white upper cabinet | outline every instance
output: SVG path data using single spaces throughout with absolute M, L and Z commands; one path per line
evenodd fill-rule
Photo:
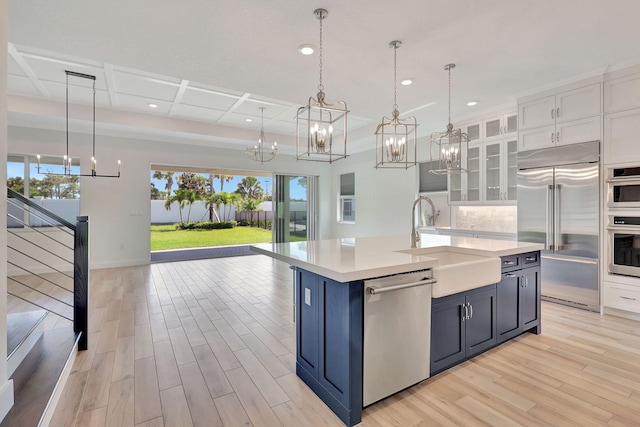
M 555 96 L 550 96 L 548 97 L 542 98 L 524 103 L 519 106 L 518 119 L 519 117 L 519 130 L 523 130 L 556 124 L 555 123 L 555 111 L 556 105 Z
M 481 139 L 481 121 L 473 122 L 466 125 L 462 126 L 463 132 L 467 134 L 468 140 L 471 143 Z
M 635 108 L 640 108 L 640 73 L 630 75 L 604 82 L 604 114 L 627 110 Z
M 449 204 L 454 205 L 511 204 L 516 203 L 517 149 L 517 129 L 518 123 L 516 111 L 505 114 L 497 114 L 484 119 L 471 121 L 461 125 L 462 131 L 468 134 L 469 142 L 468 150 L 462 153 L 467 169 L 466 173 L 449 175 L 448 180 Z
M 635 162 L 640 162 L 640 145 L 638 142 L 640 138 L 640 108 L 604 115 L 604 160 L 605 164 L 609 164 Z
M 477 141 L 474 143 L 470 143 L 467 151 L 462 153 L 464 165 L 466 163 L 467 169 L 467 173 L 451 174 L 448 176 L 449 200 L 449 205 L 458 205 L 469 204 L 476 205 L 480 204 L 482 195 L 481 194 L 483 184 L 481 180 L 481 164 L 482 144 Z
M 556 96 L 556 123 L 571 121 L 594 116 L 601 114 L 601 87 L 600 83 L 595 83 L 584 87 L 561 93 Z
M 483 177 L 484 187 L 483 198 L 484 204 L 514 204 L 517 200 L 517 137 L 513 137 L 493 142 L 485 142 L 483 146 Z
M 518 150 L 523 151 L 601 139 L 601 86 L 599 82 L 549 96 L 525 102 L 519 105 L 519 133 Z
M 484 141 L 496 139 L 501 139 L 505 137 L 505 135 L 516 134 L 518 127 L 517 112 L 511 112 L 511 113 L 499 115 L 482 120 L 483 139 Z
M 604 86 L 604 160 L 605 164 L 640 162 L 640 146 L 639 142 L 640 136 L 640 73 L 627 74 L 627 69 L 613 74 L 612 79 L 605 81 Z M 628 75 L 619 76 L 623 73 Z

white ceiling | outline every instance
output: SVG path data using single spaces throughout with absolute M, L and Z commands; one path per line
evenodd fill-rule
M 327 98 L 346 101 L 351 112 L 349 119 L 350 141 L 364 147 L 373 144 L 373 130 L 383 115 L 389 116 L 393 102 L 393 50 L 387 46 L 392 39 L 404 42 L 398 53 L 398 78 L 413 77 L 414 85 L 397 87 L 400 113 L 416 115 L 422 136 L 445 127 L 447 119 L 447 75 L 442 66 L 453 61 L 457 66 L 452 73 L 452 120 L 515 105 L 517 96 L 584 76 L 640 62 L 640 0 L 406 0 L 392 3 L 375 0 L 324 0 L 319 3 L 295 0 L 123 1 L 9 1 L 9 94 L 21 96 L 9 98 L 9 124 L 44 126 L 52 120 L 41 120 L 26 104 L 45 100 L 58 108 L 65 95 L 65 69 L 96 76 L 98 120 L 100 130 L 124 128 L 133 133 L 157 133 L 162 126 L 189 141 L 215 138 L 226 143 L 245 143 L 258 135 L 260 107 L 265 106 L 265 133 L 283 145 L 294 143 L 296 109 L 318 90 L 318 55 L 302 56 L 296 48 L 303 43 L 318 45 L 319 25 L 312 12 L 320 6 L 330 11 L 324 25 L 324 84 Z M 89 82 L 71 79 L 70 102 L 91 103 L 90 92 L 75 87 Z M 478 100 L 478 107 L 466 107 L 468 100 Z M 149 109 L 148 103 L 158 104 L 158 109 Z M 138 114 L 135 125 L 129 116 Z

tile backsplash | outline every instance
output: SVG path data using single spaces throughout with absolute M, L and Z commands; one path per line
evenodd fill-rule
M 517 206 L 457 206 L 451 208 L 451 224 L 452 228 L 471 230 L 507 233 L 517 233 Z

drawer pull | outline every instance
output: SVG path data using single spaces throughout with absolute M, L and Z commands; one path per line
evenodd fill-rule
M 515 278 L 516 276 L 515 274 L 511 273 L 507 273 L 503 275 L 507 278 Z
M 536 261 L 536 257 L 532 256 L 528 257 L 527 258 L 526 256 L 525 261 L 530 262 Z
M 621 299 L 629 300 L 634 301 L 636 301 L 636 298 L 628 297 L 624 296 L 620 296 Z
M 515 262 L 510 260 L 508 260 L 503 262 L 503 265 L 512 266 L 510 265 L 515 265 Z

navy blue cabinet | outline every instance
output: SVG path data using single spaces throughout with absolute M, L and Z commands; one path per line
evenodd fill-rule
M 541 330 L 540 281 L 540 254 L 538 251 L 502 257 L 502 280 L 497 284 L 432 300 L 431 347 L 431 375 L 441 372 L 459 363 L 527 331 L 539 334 Z
M 506 265 L 503 257 L 503 269 L 502 278 L 497 287 L 497 296 L 498 306 L 497 319 L 498 339 L 499 343 L 506 341 L 526 331 L 531 330 L 535 333 L 540 333 L 540 269 L 539 256 L 537 252 L 518 255 L 505 259 L 510 262 Z
M 431 359 L 431 375 L 442 371 L 495 345 L 497 341 L 496 336 L 496 285 L 489 286 L 432 300 Z
M 351 426 L 360 422 L 362 413 L 362 382 L 363 304 L 363 286 L 362 281 L 343 283 L 297 268 L 296 273 L 296 338 L 297 344 L 296 373 L 338 416 L 346 425 Z

